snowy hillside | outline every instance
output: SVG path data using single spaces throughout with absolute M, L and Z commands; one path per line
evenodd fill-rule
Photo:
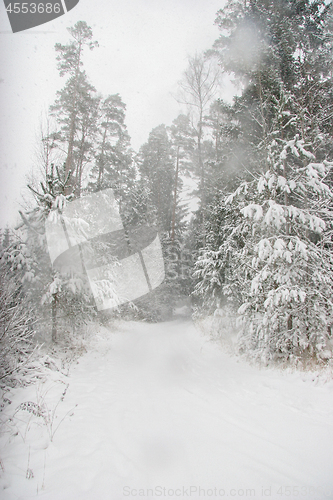
M 179 319 L 173 322 L 156 324 L 121 322 L 114 331 L 99 327 L 97 337 L 90 339 L 88 350 L 72 368 L 68 377 L 57 372 L 44 386 L 13 390 L 12 404 L 5 410 L 9 416 L 21 403 L 29 401 L 36 405 L 23 406 L 6 425 L 1 441 L 1 499 L 6 500 L 38 498 L 45 500 L 120 500 L 126 498 L 240 498 L 271 499 L 300 498 L 310 500 L 333 499 L 333 383 L 310 373 L 284 373 L 271 369 L 258 369 L 228 355 L 195 328 L 190 321 Z

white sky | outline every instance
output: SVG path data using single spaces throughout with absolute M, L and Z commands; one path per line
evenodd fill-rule
M 53 22 L 19 33 L 12 34 L 3 2 L 0 2 L 0 162 L 0 227 L 15 221 L 22 190 L 26 183 L 26 175 L 30 173 L 35 161 L 34 151 L 36 147 L 41 118 L 54 101 L 56 92 L 64 86 L 66 80 L 57 74 L 54 46 L 56 42 L 66 43 L 70 38 L 66 28 L 73 25 L 79 20 L 84 20 L 93 28 L 94 39 L 98 40 L 100 47 L 91 52 L 86 50 L 84 63 L 89 79 L 99 92 L 105 95 L 119 93 L 127 106 L 126 121 L 131 139 L 132 146 L 136 151 L 146 141 L 152 128 L 162 123 L 169 125 L 181 110 L 171 94 L 177 92 L 177 84 L 187 66 L 187 56 L 209 49 L 220 33 L 214 23 L 216 12 L 224 5 L 224 0 L 100 0 L 96 2 L 89 0 L 80 0 L 79 4 L 71 11 Z M 225 93 L 231 93 L 226 87 Z

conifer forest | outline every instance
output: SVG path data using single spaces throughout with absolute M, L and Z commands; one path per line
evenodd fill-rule
M 12 391 L 24 389 L 47 377 L 46 372 L 61 373 L 88 352 L 87 334 L 93 343 L 93 331 L 112 331 L 121 324 L 126 338 L 129 327 L 158 332 L 181 321 L 209 333 L 212 351 L 221 349 L 252 370 L 280 370 L 284 373 L 306 373 L 313 370 L 331 379 L 333 358 L 333 2 L 324 0 L 227 0 L 216 14 L 219 37 L 203 52 L 189 55 L 175 98 L 182 110 L 171 122 L 153 127 L 146 142 L 135 152 L 126 124 L 126 105 L 121 92 L 104 96 L 93 84 L 85 65 L 85 55 L 100 48 L 89 22 L 79 21 L 68 28 L 68 43 L 56 43 L 53 58 L 63 84 L 48 112 L 38 144 L 39 157 L 34 174 L 27 185 L 28 201 L 19 214 L 18 225 L 0 230 L 0 385 L 4 401 L 1 409 L 8 412 Z M 21 403 L 16 411 L 45 423 L 52 443 L 55 432 L 49 410 L 38 400 Z M 225 100 L 222 81 L 227 75 L 236 91 L 231 103 Z M 129 497 L 130 487 L 120 497 L 99 493 L 100 499 Z M 129 276 L 121 274 L 123 256 L 128 260 Z M 66 265 L 58 256 L 65 251 L 72 264 Z M 62 401 L 66 399 L 67 381 L 62 381 Z M 70 417 L 59 422 L 59 436 Z M 302 498 L 333 498 L 315 496 L 308 492 Z M 160 256 L 157 264 L 151 254 L 153 250 Z M 0 474 L 7 465 L 0 460 Z M 27 465 L 27 478 L 34 467 Z M 50 495 L 45 499 L 69 498 Z M 111 238 L 100 236 L 109 231 Z M 71 234 L 77 238 L 71 246 Z M 94 498 L 82 495 L 70 498 Z

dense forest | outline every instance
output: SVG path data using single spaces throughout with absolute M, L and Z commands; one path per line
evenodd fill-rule
M 30 208 L 20 213 L 21 225 L 1 232 L 0 380 L 8 380 L 15 375 L 33 350 L 36 337 L 59 343 L 66 336 L 80 335 L 82 324 L 94 321 L 104 322 L 117 317 L 158 322 L 172 317 L 172 308 L 189 296 L 194 317 L 231 313 L 241 324 L 237 350 L 264 364 L 275 362 L 295 363 L 306 360 L 327 365 L 332 361 L 333 287 L 332 201 L 333 132 L 332 15 L 331 3 L 323 0 L 229 0 L 215 17 L 220 36 L 205 53 L 191 56 L 179 85 L 177 98 L 187 112 L 177 115 L 171 125 L 161 124 L 152 130 L 146 143 L 135 153 L 126 126 L 126 105 L 119 94 L 103 96 L 91 83 L 84 67 L 85 50 L 99 50 L 91 28 L 82 20 L 69 29 L 68 44 L 55 44 L 55 56 L 58 69 L 65 82 L 49 111 L 49 117 L 40 141 L 39 172 L 28 186 L 31 194 Z M 45 221 L 59 220 L 66 206 L 76 200 L 110 188 L 113 192 L 124 228 L 147 226 L 157 228 L 162 247 L 165 269 L 165 280 L 148 295 L 105 311 L 97 310 L 85 269 L 78 267 L 66 272 L 52 265 L 45 235 Z M 227 73 L 239 90 L 231 104 L 224 101 L 221 77 Z M 195 185 L 192 195 L 197 202 L 194 213 L 186 204 L 184 194 L 189 185 Z M 100 252 L 108 253 L 108 243 L 98 242 Z M 89 222 L 79 219 L 80 229 Z M 114 266 L 122 264 L 114 258 Z

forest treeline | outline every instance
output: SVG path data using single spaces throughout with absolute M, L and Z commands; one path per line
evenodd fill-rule
M 152 130 L 147 141 L 137 153 L 132 150 L 126 124 L 126 106 L 119 94 L 103 96 L 92 85 L 84 69 L 84 52 L 98 49 L 91 29 L 83 20 L 70 27 L 68 44 L 54 46 L 59 73 L 67 81 L 58 92 L 40 141 L 40 176 L 35 176 L 29 187 L 33 200 L 30 208 L 21 213 L 21 225 L 14 231 L 7 231 L 1 237 L 1 351 L 3 358 L 0 376 L 4 378 L 14 372 L 29 352 L 36 331 L 55 341 L 61 339 L 64 331 L 79 332 L 82 324 L 91 320 L 103 321 L 111 315 L 155 321 L 166 317 L 166 311 L 178 304 L 181 298 L 190 296 L 196 315 L 213 315 L 226 308 L 239 316 L 242 326 L 238 341 L 238 350 L 261 362 L 306 360 L 323 364 L 331 363 L 333 310 L 332 296 L 333 274 L 332 234 L 333 97 L 332 74 L 332 4 L 323 0 L 228 0 L 215 19 L 221 34 L 210 49 L 190 57 L 179 86 L 178 100 L 186 111 L 175 118 L 170 126 L 162 124 Z M 125 227 L 147 225 L 157 226 L 161 238 L 166 270 L 165 282 L 149 295 L 106 314 L 97 312 L 85 273 L 61 273 L 51 265 L 45 237 L 45 221 L 59 214 L 70 201 L 112 187 Z M 221 77 L 227 73 L 239 90 L 231 104 L 224 101 Z M 194 184 L 193 195 L 197 201 L 195 211 L 190 212 L 184 201 L 184 187 Z

